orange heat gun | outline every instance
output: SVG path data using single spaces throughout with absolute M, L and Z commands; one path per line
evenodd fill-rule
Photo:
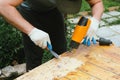
M 74 31 L 72 35 L 72 39 L 70 45 L 71 48 L 77 48 L 82 41 L 85 37 L 89 28 L 91 21 L 91 20 L 83 16 L 82 16 L 78 22 L 78 23 L 75 27 Z

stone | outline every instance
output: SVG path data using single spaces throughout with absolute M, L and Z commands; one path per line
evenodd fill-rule
M 2 73 L 0 69 L 0 71 L 0 76 Z
M 116 6 L 112 7 L 109 7 L 108 10 L 110 11 L 114 11 L 119 9 L 120 7 L 120 6 Z
M 109 23 L 110 23 L 114 22 L 118 20 L 118 18 L 112 17 L 113 18 L 104 19 Z
M 117 35 L 113 36 L 107 38 L 110 39 L 113 43 L 115 46 L 120 47 L 120 35 Z
M 120 12 L 116 11 L 109 11 L 111 12 L 106 13 L 112 16 L 116 16 L 120 15 Z
M 90 14 L 90 12 L 86 11 L 78 13 L 78 15 L 86 16 Z
M 112 17 L 112 16 L 105 13 L 104 14 L 103 12 L 102 19 Z
M 11 75 L 11 74 L 15 73 L 19 75 L 20 75 L 26 72 L 26 64 L 24 63 L 22 64 L 20 64 L 13 66 L 10 65 L 5 67 L 1 70 L 1 73 L 0 78 L 6 77 L 10 77 Z
M 77 18 L 72 18 L 67 20 L 71 23 L 76 24 L 77 24 L 80 18 L 78 16 Z
M 109 27 L 120 35 L 120 25 L 114 25 L 112 26 Z
M 104 38 L 108 37 L 113 36 L 118 34 L 112 30 L 107 26 L 108 27 L 103 27 L 99 28 L 96 34 L 98 35 L 96 36 L 102 37 L 106 37 Z

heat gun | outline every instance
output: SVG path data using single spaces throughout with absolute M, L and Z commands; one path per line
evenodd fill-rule
M 83 16 L 82 16 L 78 22 L 78 23 L 75 27 L 74 31 L 72 35 L 72 38 L 70 44 L 70 48 L 79 48 L 77 47 L 81 44 L 79 43 L 82 43 L 83 39 L 85 39 L 86 35 L 91 23 L 91 20 L 90 19 Z M 98 40 L 94 40 L 100 43 L 98 44 L 100 45 L 108 45 L 112 44 L 112 41 L 104 38 L 99 38 Z M 94 42 L 94 41 L 93 40 L 93 42 Z
M 91 20 L 83 16 L 82 16 L 78 22 L 78 23 L 75 27 L 74 32 L 73 32 L 71 41 L 70 46 L 72 48 L 77 48 L 82 41 L 85 37 L 90 26 Z

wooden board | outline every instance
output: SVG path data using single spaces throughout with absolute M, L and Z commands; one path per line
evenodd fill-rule
M 120 48 L 113 46 L 114 45 L 108 46 L 102 46 L 96 45 L 88 47 L 83 45 L 80 45 L 78 49 L 75 49 L 70 52 L 66 52 L 61 55 L 60 54 L 60 59 L 55 59 L 55 58 L 39 66 L 32 70 L 17 78 L 14 80 L 120 80 Z

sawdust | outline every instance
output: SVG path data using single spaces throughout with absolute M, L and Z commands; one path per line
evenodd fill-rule
M 42 75 L 40 76 L 44 76 L 40 78 L 43 78 L 40 80 L 53 80 L 55 78 L 63 77 L 64 76 L 70 72 L 74 70 L 78 67 L 80 67 L 83 63 L 83 62 L 74 58 L 64 57 L 63 57 L 61 58 L 55 63 L 56 62 L 52 63 L 53 62 L 49 63 L 52 65 L 50 66 L 48 66 L 46 70 L 43 70 L 47 73 L 44 74 L 44 72 L 40 74 Z

